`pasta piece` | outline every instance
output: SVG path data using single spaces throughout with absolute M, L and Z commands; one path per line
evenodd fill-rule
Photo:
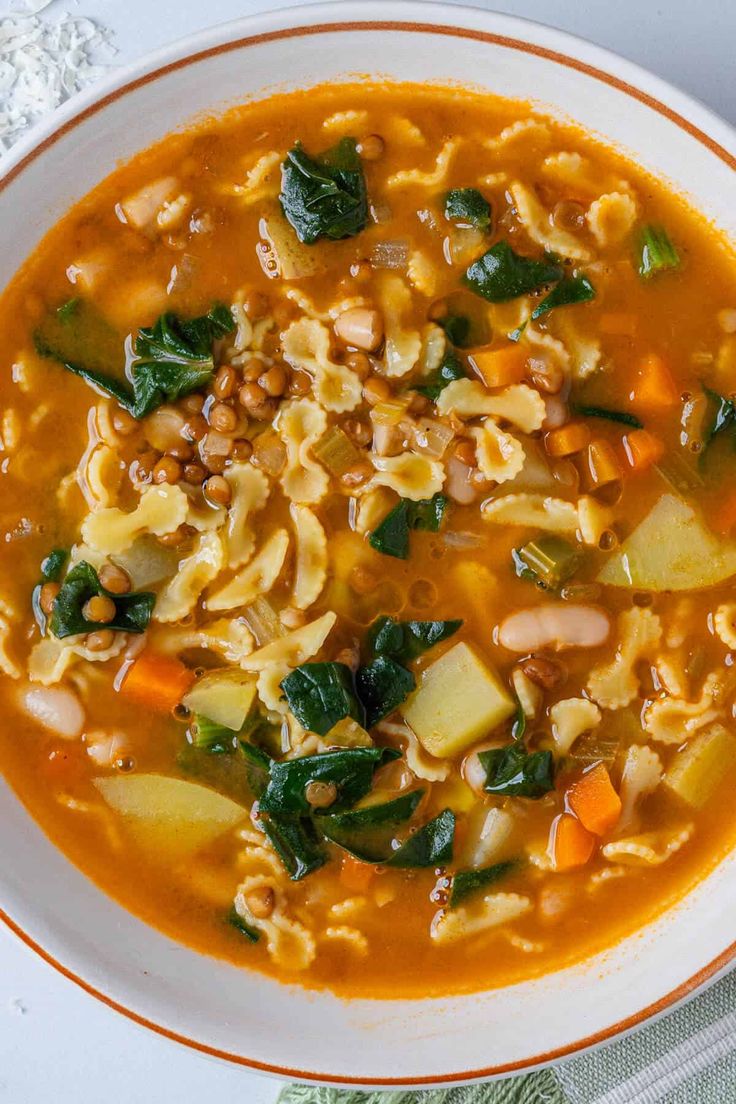
M 236 183 L 222 186 L 220 190 L 232 195 L 238 196 L 246 205 L 251 205 L 268 198 L 275 198 L 279 195 L 281 177 L 280 166 L 283 159 L 283 154 L 276 150 L 272 150 L 263 154 L 248 170 L 243 184 Z
M 282 336 L 282 353 L 285 360 L 293 367 L 307 372 L 314 379 L 314 392 L 318 401 L 325 409 L 339 413 L 353 410 L 362 400 L 362 382 L 357 374 L 345 366 L 332 362 L 329 355 L 330 347 L 330 332 L 324 324 L 316 319 L 302 318 L 290 324 Z
M 343 925 L 338 926 L 330 926 L 325 929 L 324 937 L 329 940 L 342 942 L 356 952 L 359 956 L 363 957 L 367 956 L 369 949 L 368 941 L 364 934 L 354 927 Z
M 447 349 L 447 338 L 443 329 L 435 323 L 428 323 L 423 329 L 421 335 L 421 347 L 418 366 L 421 371 L 422 375 L 428 375 L 440 368 Z
M 178 571 L 172 580 L 165 585 L 159 594 L 154 608 L 153 617 L 160 622 L 172 622 L 180 620 L 192 611 L 205 588 L 217 577 L 224 564 L 224 549 L 221 537 L 216 532 L 206 532 L 199 537 L 192 552 L 180 562 Z
M 483 519 L 497 524 L 533 527 L 554 532 L 576 533 L 578 523 L 578 516 L 576 506 L 563 500 L 538 494 L 523 494 L 509 494 L 484 502 L 481 509 Z
M 487 479 L 502 483 L 512 479 L 519 474 L 524 465 L 525 455 L 523 447 L 520 441 L 504 431 L 490 418 L 486 418 L 482 427 L 472 427 L 470 432 L 476 442 L 476 462 L 480 471 Z
M 19 447 L 21 435 L 20 420 L 17 410 L 14 408 L 8 408 L 2 412 L 0 419 L 0 451 L 12 453 Z
M 650 609 L 634 607 L 620 614 L 618 621 L 620 641 L 615 657 L 612 661 L 593 670 L 589 676 L 587 688 L 590 695 L 601 707 L 614 710 L 625 707 L 637 696 L 639 689 L 639 679 L 635 670 L 637 663 L 659 644 L 662 633 L 661 620 Z
M 623 767 L 619 789 L 622 807 L 617 826 L 617 832 L 624 832 L 630 829 L 635 820 L 637 806 L 644 797 L 654 792 L 662 779 L 663 769 L 662 763 L 657 753 L 645 745 L 633 745 L 628 748 Z
M 303 313 L 314 319 L 327 323 L 331 322 L 341 314 L 357 307 L 362 307 L 368 305 L 368 300 L 362 296 L 353 296 L 332 304 L 326 311 L 319 310 L 308 294 L 301 289 L 294 287 L 285 290 L 285 297 L 295 303 Z
M 721 603 L 716 610 L 713 619 L 715 633 L 730 650 L 736 650 L 736 602 Z
M 450 382 L 442 391 L 437 400 L 437 409 L 442 416 L 454 413 L 460 417 L 471 418 L 486 415 L 509 421 L 525 433 L 530 433 L 540 429 L 546 415 L 546 408 L 543 400 L 537 391 L 525 384 L 514 384 L 492 394 L 479 380 L 461 379 Z
M 205 603 L 207 610 L 219 612 L 242 607 L 251 604 L 259 595 L 268 593 L 274 586 L 282 570 L 289 547 L 289 536 L 286 530 L 278 529 L 269 537 L 247 565 L 226 584 L 207 598 Z
M 430 782 L 445 781 L 449 775 L 451 766 L 448 761 L 440 760 L 430 755 L 425 749 L 409 726 L 405 724 L 397 724 L 390 722 L 383 722 L 377 726 L 378 731 L 388 736 L 406 741 L 404 752 L 407 765 L 416 778 Z
M 269 956 L 284 971 L 301 972 L 310 966 L 316 955 L 316 945 L 314 937 L 304 925 L 288 915 L 286 896 L 282 887 L 273 877 L 267 874 L 254 874 L 245 878 L 238 888 L 234 903 L 235 910 L 245 923 L 264 935 Z M 275 901 L 273 910 L 268 917 L 260 917 L 252 913 L 248 905 L 248 896 L 256 889 L 269 888 L 273 892 Z
M 718 702 L 721 678 L 717 672 L 713 672 L 705 679 L 699 700 L 691 703 L 675 697 L 669 697 L 653 702 L 644 712 L 644 727 L 653 739 L 661 743 L 678 745 L 702 728 L 721 716 L 723 711 Z
M 583 495 L 578 500 L 578 516 L 580 533 L 584 544 L 594 547 L 598 547 L 604 534 L 610 530 L 614 520 L 614 512 L 611 507 L 606 506 L 590 495 Z
M 187 490 L 189 502 L 186 520 L 186 524 L 199 532 L 203 532 L 220 529 L 226 521 L 227 512 L 224 507 L 216 507 L 211 505 L 199 488 Z M 230 474 L 232 469 L 228 469 L 228 479 Z
M 530 148 L 543 149 L 549 145 L 552 139 L 551 131 L 545 122 L 532 118 L 520 119 L 507 126 L 497 135 L 492 138 L 484 139 L 482 144 L 487 149 L 495 153 L 506 156 L 517 150 L 524 152 Z
M 405 116 L 395 116 L 391 114 L 381 120 L 382 131 L 394 142 L 399 146 L 411 145 L 422 146 L 426 145 L 426 138 L 418 126 Z
M 602 195 L 591 204 L 586 214 L 586 222 L 598 245 L 603 248 L 618 244 L 631 233 L 638 216 L 637 204 L 630 194 L 621 192 L 613 192 Z
M 274 425 L 286 447 L 286 463 L 280 479 L 284 492 L 294 503 L 315 503 L 323 498 L 329 487 L 329 475 L 311 455 L 311 448 L 327 429 L 327 419 L 324 411 L 314 400 L 304 398 L 290 400 L 282 405 Z
M 403 317 L 412 305 L 411 293 L 401 277 L 392 273 L 384 273 L 379 284 L 379 299 L 383 314 L 385 335 L 384 350 L 385 373 L 390 379 L 405 376 L 416 364 L 420 355 L 422 343 L 421 335 L 418 331 L 404 328 Z
M 437 269 L 426 253 L 421 250 L 415 250 L 410 253 L 407 269 L 408 278 L 416 290 L 421 294 L 430 297 L 435 294 L 437 282 Z
M 262 669 L 259 673 L 257 680 L 257 689 L 260 700 L 267 709 L 277 714 L 288 715 L 288 706 L 281 688 L 281 682 L 290 674 L 293 669 L 289 663 L 275 661 Z
M 629 866 L 655 866 L 660 865 L 677 852 L 689 841 L 693 832 L 693 824 L 687 824 L 677 828 L 657 830 L 636 836 L 615 840 L 601 847 L 601 854 L 609 861 Z
M 256 672 L 264 670 L 272 663 L 282 662 L 294 667 L 304 663 L 315 655 L 323 646 L 337 619 L 336 613 L 329 611 L 317 619 L 273 641 L 254 652 L 243 661 L 242 666 L 247 670 Z
M 140 535 L 147 532 L 159 537 L 172 532 L 185 522 L 189 506 L 187 495 L 178 485 L 162 484 L 143 489 L 138 506 L 129 514 L 115 507 L 106 508 L 89 514 L 82 524 L 81 531 L 83 541 L 98 551 L 109 554 L 126 551 Z
M 571 363 L 570 356 L 564 344 L 550 333 L 537 330 L 533 325 L 529 324 L 524 328 L 520 341 L 532 349 L 532 358 L 537 351 L 545 360 L 550 359 L 555 363 L 566 373 L 570 372 Z M 516 325 L 520 325 L 522 321 L 530 316 L 531 310 L 527 309 L 526 313 Z
M 402 170 L 388 177 L 386 181 L 386 187 L 390 188 L 401 187 L 417 187 L 436 188 L 443 184 L 446 178 L 451 160 L 460 144 L 460 138 L 451 138 L 446 141 L 437 156 L 434 168 L 425 172 L 415 168 L 406 170 Z
M 444 944 L 479 935 L 499 926 L 511 922 L 531 911 L 532 903 L 529 898 L 513 893 L 497 893 L 484 896 L 480 910 L 460 907 L 438 913 L 433 920 L 430 931 L 431 938 L 435 943 Z
M 327 575 L 327 538 L 321 523 L 312 511 L 307 507 L 292 504 L 290 511 L 296 535 L 296 558 L 292 602 L 297 609 L 306 609 L 316 601 L 323 589 Z
M 322 127 L 341 135 L 350 136 L 356 131 L 365 129 L 369 124 L 367 110 L 350 109 L 334 113 L 323 120 Z
M 200 628 L 154 626 L 150 633 L 152 647 L 167 653 L 178 653 L 188 649 L 200 648 L 216 652 L 230 663 L 238 664 L 254 650 L 254 639 L 251 631 L 245 620 L 238 618 L 222 618 L 211 622 Z
M 556 750 L 561 755 L 566 755 L 580 736 L 596 727 L 600 724 L 602 716 L 598 706 L 585 698 L 572 698 L 559 701 L 552 706 L 549 712 L 552 723 L 552 732 Z
M 265 474 L 247 463 L 235 463 L 226 471 L 225 476 L 231 490 L 231 504 L 229 509 L 227 546 L 228 554 L 228 567 L 232 569 L 238 568 L 248 561 L 252 555 L 255 547 L 255 534 L 253 526 L 253 515 L 264 508 L 270 493 L 270 484 Z
M 597 371 L 601 366 L 602 354 L 599 339 L 590 335 L 582 334 L 574 320 L 563 311 L 553 313 L 551 318 L 550 325 L 561 340 L 567 352 L 571 373 L 576 380 L 585 380 Z
M 13 612 L 9 604 L 0 598 L 0 671 L 10 678 L 18 679 L 21 675 L 21 668 L 13 658 L 9 651 L 11 639 L 13 632 Z
M 61 680 L 71 665 L 81 658 L 89 662 L 105 662 L 121 652 L 126 642 L 125 634 L 116 634 L 112 644 L 106 649 L 94 651 L 85 647 L 85 636 L 72 636 L 59 640 L 52 636 L 48 636 L 32 647 L 28 662 L 28 676 L 31 681 L 46 685 L 50 685 Z
M 600 196 L 602 191 L 630 193 L 630 184 L 608 173 L 602 166 L 577 152 L 567 151 L 560 151 L 547 156 L 542 163 L 542 172 L 555 183 L 562 186 L 567 193 L 579 199 L 589 199 Z
M 354 913 L 363 911 L 369 900 L 364 896 L 356 895 L 335 903 L 330 907 L 329 911 L 330 915 L 338 919 L 353 915 Z
M 351 500 L 354 505 L 353 527 L 356 532 L 363 535 L 375 529 L 396 503 L 395 495 L 386 487 L 378 487 L 362 494 L 360 498 Z
M 689 681 L 683 656 L 678 654 L 666 653 L 657 657 L 654 664 L 660 683 L 669 695 L 680 698 L 687 698 L 689 694 Z
M 367 485 L 368 489 L 383 486 L 395 491 L 402 497 L 416 501 L 428 499 L 441 490 L 445 479 L 444 466 L 439 462 L 413 452 L 405 452 L 396 456 L 386 457 L 370 455 L 376 473 Z
M 532 190 L 517 180 L 510 185 L 509 190 L 514 202 L 520 220 L 531 239 L 546 250 L 574 260 L 585 261 L 590 259 L 590 252 L 573 233 L 555 225 L 550 212 L 546 210 Z
M 517 697 L 526 718 L 531 719 L 537 715 L 542 704 L 543 698 L 543 690 L 529 678 L 522 669 L 517 667 L 512 671 L 511 680 Z

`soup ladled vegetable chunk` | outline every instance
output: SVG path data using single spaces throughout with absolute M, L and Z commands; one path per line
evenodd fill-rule
M 736 493 L 736 264 L 728 244 L 677 196 L 589 136 L 512 102 L 437 88 L 350 85 L 257 102 L 168 138 L 120 168 L 58 222 L 4 293 L 1 446 L 0 692 L 9 722 L 0 735 L 0 766 L 30 809 L 69 856 L 135 913 L 196 948 L 290 981 L 379 997 L 498 987 L 593 954 L 649 920 L 689 888 L 732 845 L 735 825 L 728 798 L 736 750 Z

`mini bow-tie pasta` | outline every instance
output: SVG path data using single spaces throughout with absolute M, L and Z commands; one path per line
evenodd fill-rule
M 252 516 L 265 507 L 270 491 L 270 484 L 265 474 L 247 463 L 236 463 L 226 470 L 225 477 L 231 489 L 231 502 L 229 513 L 227 535 L 228 567 L 235 569 L 247 562 L 252 555 L 255 547 L 255 535 Z
M 514 202 L 520 220 L 532 240 L 546 250 L 574 260 L 585 261 L 590 259 L 590 251 L 573 233 L 556 225 L 552 219 L 549 211 L 544 207 L 531 188 L 517 181 L 511 184 L 509 190 Z
M 636 202 L 630 194 L 622 192 L 614 192 L 602 195 L 591 204 L 586 215 L 586 223 L 601 249 L 618 244 L 631 233 L 638 217 L 638 210 Z
M 439 913 L 435 918 L 431 927 L 431 937 L 435 943 L 444 944 L 478 935 L 519 918 L 532 910 L 532 903 L 530 898 L 513 893 L 497 893 L 484 896 L 480 909 L 462 906 Z
M 668 697 L 653 702 L 646 710 L 644 716 L 644 726 L 651 737 L 659 743 L 678 745 L 714 720 L 722 716 L 723 710 L 719 703 L 719 694 L 721 679 L 717 672 L 712 672 L 706 679 L 703 685 L 700 697 L 696 702 L 688 702 L 678 697 Z
M 16 619 L 15 611 L 4 599 L 0 598 L 0 671 L 12 678 L 19 678 L 22 672 L 20 667 L 10 653 L 10 647 L 13 634 L 13 626 Z
M 547 124 L 540 120 L 531 118 L 517 120 L 507 126 L 497 135 L 483 140 L 483 147 L 500 156 L 508 156 L 516 152 L 523 152 L 531 147 L 537 150 L 545 150 L 551 142 L 552 136 L 550 129 Z
M 327 430 L 327 420 L 324 410 L 313 400 L 304 398 L 291 400 L 283 405 L 274 424 L 286 448 L 286 463 L 280 479 L 284 492 L 293 502 L 308 504 L 319 502 L 327 492 L 329 485 L 329 477 L 326 471 L 311 455 L 311 448 Z
M 293 667 L 301 664 L 312 658 L 323 646 L 337 619 L 336 613 L 330 611 L 313 621 L 265 645 L 246 658 L 243 665 L 246 670 L 257 672 L 262 671 L 274 663 L 283 662 Z
M 106 508 L 90 514 L 81 525 L 82 540 L 98 551 L 107 554 L 118 553 L 127 550 L 139 536 L 146 532 L 160 537 L 173 532 L 186 520 L 189 507 L 189 499 L 183 490 L 177 485 L 162 484 L 144 489 L 137 507 L 129 514 L 116 507 Z
M 246 606 L 252 602 L 260 595 L 268 593 L 275 584 L 283 568 L 290 542 L 288 533 L 283 529 L 279 529 L 270 536 L 248 564 L 226 584 L 206 599 L 206 608 L 211 611 L 223 611 Z
M 239 197 L 247 206 L 278 195 L 280 183 L 280 165 L 284 155 L 275 149 L 261 155 L 249 169 L 246 173 L 244 183 L 222 184 L 219 189 L 223 193 Z
M 600 710 L 596 704 L 584 698 L 569 698 L 557 702 L 550 709 L 550 719 L 552 723 L 552 733 L 556 749 L 561 755 L 566 755 L 580 736 L 596 727 L 600 724 L 602 717 Z
M 184 626 L 154 625 L 149 631 L 152 647 L 168 654 L 176 654 L 188 649 L 199 648 L 215 652 L 229 663 L 238 664 L 254 650 L 254 637 L 248 625 L 243 618 L 231 617 L 224 617 L 208 623 L 200 628 Z
M 156 620 L 163 622 L 179 621 L 193 610 L 204 589 L 214 580 L 222 569 L 224 564 L 224 551 L 222 539 L 217 532 L 204 532 L 197 540 L 193 551 L 181 561 L 176 575 L 164 586 L 157 599 L 153 615 Z
M 615 840 L 602 847 L 601 853 L 609 861 L 629 866 L 656 866 L 660 865 L 681 849 L 691 838 L 693 831 L 693 824 L 688 824 L 675 828 L 658 830 L 631 837 Z
M 472 427 L 470 431 L 476 445 L 476 462 L 479 470 L 487 479 L 502 483 L 514 478 L 524 466 L 525 456 L 524 450 L 520 441 L 504 431 L 490 418 L 486 418 L 481 427 Z
M 308 507 L 292 504 L 290 512 L 296 536 L 296 555 L 292 601 L 296 609 L 306 609 L 316 601 L 322 591 L 326 580 L 328 559 L 326 534 L 319 520 Z
M 422 347 L 422 336 L 418 331 L 407 326 L 404 317 L 412 305 L 411 293 L 402 279 L 395 274 L 383 274 L 379 284 L 379 300 L 383 311 L 385 339 L 384 347 L 385 375 L 394 378 L 405 376 L 418 362 Z
M 615 657 L 611 662 L 594 669 L 589 676 L 587 687 L 591 697 L 603 708 L 618 709 L 625 707 L 637 696 L 639 689 L 639 679 L 635 670 L 638 662 L 647 656 L 659 643 L 662 633 L 660 618 L 647 608 L 634 607 L 620 614 L 618 621 L 619 643 Z
M 662 762 L 656 752 L 645 745 L 632 745 L 627 751 L 623 766 L 619 791 L 622 807 L 617 826 L 618 833 L 622 833 L 630 829 L 635 820 L 637 807 L 640 802 L 657 788 L 662 778 L 663 772 Z
M 327 410 L 339 413 L 353 410 L 362 399 L 362 384 L 358 375 L 346 366 L 335 363 L 330 359 L 330 333 L 326 326 L 317 319 L 303 318 L 291 323 L 282 337 L 282 351 L 284 359 L 294 368 L 307 372 L 314 379 L 314 393 L 320 404 Z
M 487 415 L 511 422 L 523 432 L 530 433 L 540 429 L 546 416 L 546 408 L 543 400 L 537 391 L 525 384 L 514 384 L 492 394 L 479 380 L 461 379 L 450 382 L 442 391 L 437 401 L 437 408 L 441 415 L 455 414 L 463 419 Z
M 28 663 L 28 674 L 30 681 L 48 685 L 59 682 L 77 659 L 83 659 L 89 662 L 103 663 L 119 654 L 125 646 L 126 638 L 123 634 L 116 634 L 112 642 L 107 648 L 96 651 L 87 647 L 84 636 L 71 636 L 60 640 L 52 636 L 46 636 L 32 648 Z
M 371 456 L 376 471 L 367 487 L 384 486 L 397 492 L 401 497 L 415 501 L 430 499 L 442 489 L 445 477 L 444 467 L 441 463 L 412 452 L 405 452 L 395 456 L 387 457 Z
M 412 187 L 437 188 L 445 181 L 451 160 L 460 145 L 460 138 L 451 138 L 446 141 L 437 156 L 434 167 L 429 170 L 422 170 L 415 168 L 399 171 L 387 178 L 386 183 L 387 188 Z
M 575 505 L 555 497 L 522 493 L 505 495 L 485 501 L 482 506 L 482 515 L 484 520 L 498 524 L 531 527 L 553 532 L 575 533 L 578 527 L 578 513 Z
M 77 471 L 77 482 L 90 509 L 97 510 L 109 507 L 116 497 L 122 480 L 123 466 L 116 449 L 103 442 L 98 442 L 86 451 Z

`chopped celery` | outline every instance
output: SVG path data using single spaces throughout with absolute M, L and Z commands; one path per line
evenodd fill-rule
M 570 752 L 570 759 L 580 766 L 587 766 L 596 763 L 603 763 L 609 769 L 613 764 L 621 743 L 620 736 L 612 732 L 600 732 L 595 730 L 578 737 Z
M 249 627 L 255 636 L 259 646 L 264 646 L 279 637 L 284 635 L 284 629 L 278 616 L 266 597 L 260 596 L 243 611 L 243 616 Z
M 316 459 L 332 474 L 338 478 L 362 462 L 363 455 L 350 438 L 339 426 L 334 425 L 329 427 L 319 440 L 312 447 L 312 452 Z
M 679 267 L 680 261 L 679 255 L 667 232 L 663 227 L 649 224 L 641 229 L 639 240 L 639 275 L 645 279 L 649 279 L 658 273 Z
M 236 735 L 233 730 L 196 713 L 190 728 L 190 733 L 193 746 L 199 749 L 207 751 L 213 754 L 229 754 L 235 750 Z
M 681 453 L 676 452 L 665 455 L 654 468 L 677 494 L 686 496 L 696 493 L 704 486 L 703 478 L 695 466 Z
M 736 738 L 722 724 L 713 724 L 710 728 L 691 739 L 675 756 L 664 777 L 664 785 L 688 804 L 696 808 L 704 806 L 722 779 L 733 771 L 736 761 Z
M 598 582 L 609 585 L 656 591 L 696 589 L 714 585 L 736 574 L 736 543 L 730 540 L 721 540 L 711 533 L 692 507 L 674 495 L 666 494 L 661 497 L 649 513 L 615 552 L 610 555 L 597 577 Z
M 404 718 L 428 752 L 437 757 L 446 758 L 455 756 L 482 738 L 515 713 L 516 705 L 495 671 L 489 666 L 466 644 L 461 642 L 451 648 L 421 673 L 419 687 L 399 708 Z
M 229 668 L 215 671 L 200 678 L 183 699 L 183 704 L 192 712 L 234 732 L 240 731 L 255 704 L 257 695 L 255 680 L 252 675 L 238 669 Z
M 542 534 L 516 551 L 514 558 L 517 563 L 517 572 L 520 564 L 522 573 L 529 572 L 534 579 L 549 588 L 557 588 L 574 574 L 579 564 L 579 556 L 575 548 L 567 541 L 553 534 Z

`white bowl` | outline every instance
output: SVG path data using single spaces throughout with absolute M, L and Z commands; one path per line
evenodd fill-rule
M 609 1039 L 666 1010 L 726 969 L 735 952 L 732 917 L 736 912 L 736 861 L 730 856 L 681 902 L 645 929 L 585 963 L 506 989 L 452 998 L 386 1002 L 337 998 L 284 985 L 198 954 L 157 933 L 105 896 L 57 851 L 2 782 L 0 816 L 0 895 L 6 923 L 47 961 L 86 990 L 138 1022 L 203 1052 L 291 1078 L 357 1085 L 441 1085 L 529 1069 Z M 732 175 L 736 137 L 732 129 L 694 101 L 639 68 L 583 41 L 532 23 L 484 11 L 437 4 L 392 3 L 379 10 L 370 0 L 274 12 L 206 31 L 118 72 L 59 112 L 12 153 L 0 182 L 0 224 L 4 228 L 0 267 L 4 283 L 59 215 L 125 158 L 200 114 L 268 91 L 275 73 L 288 72 L 290 88 L 375 69 L 388 79 L 469 83 L 512 97 L 528 98 L 606 137 L 656 173 L 668 178 L 729 234 L 736 230 Z

